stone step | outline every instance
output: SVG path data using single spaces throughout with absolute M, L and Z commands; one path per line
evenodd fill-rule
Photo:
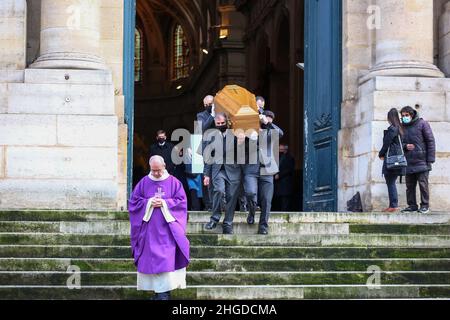
M 191 245 L 252 246 L 275 246 L 279 245 L 284 246 L 299 246 L 303 245 L 316 246 L 378 246 L 395 247 L 399 246 L 408 247 L 450 247 L 450 235 L 395 235 L 373 234 L 328 235 L 291 235 L 287 236 L 279 235 L 236 235 L 208 234 L 192 234 L 188 235 Z M 67 244 L 76 245 L 128 245 L 130 242 L 128 235 L 94 234 L 72 234 L 50 233 L 0 233 L 0 244 L 33 245 Z
M 271 223 L 351 223 L 374 224 L 450 224 L 450 213 L 446 212 L 439 212 L 427 214 L 413 213 L 397 213 L 393 214 L 373 212 L 369 213 L 347 213 L 317 212 L 294 212 L 288 213 L 272 212 L 270 219 Z M 128 221 L 129 217 L 128 212 L 86 211 L 59 211 L 37 210 L 22 210 L 13 211 L 0 211 L 0 221 L 96 221 L 100 220 L 113 221 Z M 205 223 L 209 221 L 210 213 L 206 212 L 189 212 L 189 222 L 198 223 Z M 234 222 L 245 222 L 248 214 L 236 211 Z M 257 223 L 258 221 L 259 213 L 257 213 Z
M 296 272 L 269 271 L 265 272 L 194 272 L 188 271 L 186 280 L 189 285 L 300 285 L 328 285 L 345 284 L 349 285 L 366 284 L 373 273 L 356 271 Z M 73 273 L 50 271 L 0 271 L 0 284 L 5 285 L 65 285 L 72 277 Z M 379 275 L 380 283 L 385 284 L 450 284 L 450 271 L 381 271 Z M 135 285 L 137 276 L 136 271 L 130 272 L 114 272 L 82 272 L 78 273 L 82 285 L 92 286 L 97 285 Z
M 221 258 L 243 258 L 247 259 L 262 258 L 277 258 L 281 259 L 298 258 L 306 258 L 310 259 L 317 258 L 386 258 L 450 258 L 450 248 L 428 247 L 328 247 L 260 246 L 255 247 L 243 246 L 194 246 L 190 247 L 190 254 L 192 258 L 202 258 L 206 259 Z M 72 245 L 0 245 L 0 257 L 7 258 L 84 258 L 131 258 L 131 250 L 129 246 L 98 246 Z
M 175 290 L 171 298 L 181 300 L 249 300 L 296 299 L 386 299 L 405 299 L 450 298 L 450 286 L 446 285 L 381 285 L 379 289 L 371 289 L 364 285 L 346 285 L 326 286 L 322 285 L 310 286 L 189 286 L 184 290 Z M 103 286 L 83 287 L 79 290 L 75 289 L 70 290 L 65 286 L 25 286 L 21 287 L 13 286 L 0 286 L 0 299 L 19 300 L 39 300 L 43 299 L 58 300 L 124 300 L 149 299 L 153 296 L 150 292 L 137 291 L 135 286 Z
M 128 221 L 103 221 L 81 222 L 68 222 L 64 221 L 58 222 L 13 221 L 0 221 L 0 232 L 7 233 L 28 233 L 33 232 L 42 233 L 93 234 L 108 234 L 129 235 L 130 231 L 130 226 Z M 270 233 L 280 235 L 305 234 L 349 234 L 349 225 L 344 223 L 340 224 L 325 223 L 307 223 L 303 224 L 297 223 L 272 223 L 270 227 Z M 191 234 L 218 234 L 222 233 L 222 228 L 220 224 L 215 230 L 209 231 L 204 228 L 204 223 L 188 223 L 187 232 Z M 236 234 L 257 234 L 258 229 L 258 225 L 249 225 L 246 223 L 234 223 L 234 230 Z M 432 227 L 436 225 L 428 225 Z
M 365 271 L 372 266 L 377 266 L 384 271 L 450 271 L 450 258 L 431 259 L 423 258 L 374 259 L 356 259 L 352 258 L 344 259 L 297 259 L 293 258 L 289 259 L 285 258 L 263 259 L 212 259 L 200 259 L 192 258 L 188 270 L 191 271 L 217 271 L 221 272 L 236 271 L 316 271 Z M 70 266 L 75 266 L 79 267 L 81 271 L 137 271 L 132 259 L 103 258 L 99 259 L 30 258 L 0 258 L 0 271 L 67 271 Z
M 329 235 L 334 234 L 365 233 L 388 234 L 413 234 L 436 235 L 446 235 L 450 234 L 450 224 L 391 225 L 387 224 L 359 224 L 337 223 L 275 223 L 270 224 L 270 234 L 274 235 L 317 234 Z M 130 229 L 129 221 L 97 221 L 85 222 L 63 221 L 46 222 L 28 221 L 0 221 L 0 232 L 5 233 L 50 233 L 85 234 L 106 234 L 129 235 Z M 211 231 L 205 229 L 203 223 L 189 223 L 187 230 L 189 234 L 220 234 L 222 230 L 221 224 L 215 229 Z M 258 229 L 258 225 L 249 225 L 246 223 L 234 223 L 234 232 L 237 234 L 256 234 Z

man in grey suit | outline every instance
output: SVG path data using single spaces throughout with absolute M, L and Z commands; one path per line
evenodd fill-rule
M 239 194 L 241 171 L 240 167 L 236 162 L 236 152 L 237 143 L 241 143 L 228 128 L 228 120 L 226 114 L 222 113 L 217 113 L 215 117 L 215 127 L 220 130 L 215 130 L 206 134 L 205 139 L 211 141 L 204 151 L 205 166 L 204 171 L 204 184 L 207 186 L 213 184 L 213 210 L 210 222 L 205 225 L 205 229 L 210 230 L 216 228 L 217 224 L 220 220 L 221 216 L 222 207 L 225 207 L 225 217 L 223 223 L 223 234 L 233 234 L 233 224 L 234 214 Z
M 273 123 L 275 116 L 273 112 L 266 110 L 261 118 L 261 129 L 263 129 L 263 133 L 260 137 L 260 139 L 265 139 L 265 144 L 260 141 L 261 165 L 260 175 L 258 181 L 258 192 L 261 209 L 261 214 L 259 222 L 258 234 L 264 235 L 268 235 L 268 225 L 272 202 L 274 191 L 274 175 L 278 173 L 279 171 L 278 163 L 273 160 L 275 154 L 274 149 L 278 150 L 279 140 L 284 134 L 282 130 Z M 246 221 L 250 224 L 254 224 L 254 216 L 250 212 Z M 278 141 L 272 139 L 277 137 Z

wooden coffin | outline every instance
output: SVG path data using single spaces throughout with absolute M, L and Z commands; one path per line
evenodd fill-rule
M 229 85 L 217 93 L 214 100 L 216 112 L 223 112 L 227 114 L 231 123 L 231 129 L 242 129 L 245 131 L 252 129 L 259 133 L 260 123 L 259 112 L 256 103 L 256 96 L 244 88 L 236 85 Z

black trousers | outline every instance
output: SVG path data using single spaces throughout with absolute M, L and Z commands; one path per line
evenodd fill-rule
M 405 179 L 406 183 L 407 202 L 409 207 L 414 208 L 418 208 L 416 196 L 416 188 L 418 183 L 420 191 L 421 199 L 421 207 L 429 207 L 429 171 L 424 172 L 411 174 L 407 174 Z

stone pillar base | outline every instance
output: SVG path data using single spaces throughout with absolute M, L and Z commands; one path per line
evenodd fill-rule
M 438 67 L 433 64 L 429 63 L 418 62 L 412 61 L 402 61 L 400 62 L 394 62 L 384 63 L 377 66 L 370 70 L 368 74 L 360 78 L 359 83 L 362 84 L 369 80 L 379 76 L 402 77 L 416 77 L 439 78 L 443 78 L 445 77 L 444 73 L 439 70 Z
M 102 58 L 98 57 L 98 56 L 80 53 L 52 53 L 43 55 L 36 60 L 29 68 L 36 69 L 74 69 L 97 70 L 103 70 L 107 69 L 106 65 Z

